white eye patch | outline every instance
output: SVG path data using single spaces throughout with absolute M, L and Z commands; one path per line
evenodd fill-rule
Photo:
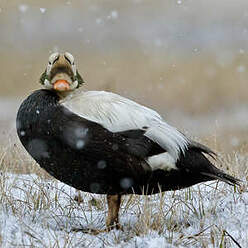
M 59 53 L 54 53 L 50 55 L 49 59 L 49 63 L 53 64 L 54 61 L 59 57 Z
M 65 52 L 64 56 L 69 60 L 72 65 L 74 64 L 74 59 L 73 55 L 67 52 Z
M 51 73 L 52 66 L 55 60 L 58 59 L 59 55 L 59 53 L 55 53 L 51 54 L 49 58 L 47 67 L 46 72 L 47 75 L 49 75 L 50 71 Z

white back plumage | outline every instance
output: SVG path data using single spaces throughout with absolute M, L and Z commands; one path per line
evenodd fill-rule
M 79 92 L 81 93 L 67 96 L 61 103 L 70 110 L 78 115 L 101 125 L 112 132 L 118 132 L 135 129 L 145 129 L 146 131 L 144 135 L 153 141 L 157 143 L 168 152 L 176 161 L 179 157 L 180 152 L 184 152 L 188 144 L 187 138 L 175 128 L 167 124 L 158 113 L 133 101 L 113 93 L 102 91 L 89 91 L 85 92 Z

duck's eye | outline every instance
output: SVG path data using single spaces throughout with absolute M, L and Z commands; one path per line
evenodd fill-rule
M 65 56 L 65 59 L 71 64 L 72 64 L 70 60 Z
M 72 65 L 74 64 L 74 59 L 73 55 L 67 52 L 65 52 L 64 56 L 67 61 Z
M 49 64 L 51 65 L 55 63 L 59 58 L 59 53 L 53 53 L 49 58 Z
M 59 58 L 58 56 L 53 62 L 53 65 Z

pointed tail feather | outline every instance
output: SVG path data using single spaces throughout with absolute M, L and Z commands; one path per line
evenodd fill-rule
M 209 177 L 215 179 L 220 180 L 230 185 L 234 186 L 235 185 L 239 185 L 240 187 L 240 182 L 242 181 L 234 177 L 224 173 L 222 171 L 218 170 L 219 171 L 215 174 L 206 172 L 201 172 L 201 174 Z
M 217 154 L 209 148 L 206 146 L 202 144 L 195 141 L 191 140 L 189 146 L 189 148 L 194 149 L 200 152 L 202 152 L 209 155 L 210 156 L 214 159 L 216 160 Z
M 237 179 L 234 177 L 227 174 L 223 172 L 220 169 L 216 168 L 207 158 L 208 163 L 210 163 L 209 166 L 211 163 L 211 167 L 209 167 L 210 171 L 209 172 L 205 171 L 200 172 L 201 174 L 213 179 L 215 179 L 223 181 L 230 185 L 240 185 L 241 180 Z M 206 146 L 194 141 L 191 141 L 190 145 L 190 149 L 192 149 L 198 152 L 203 153 L 204 153 L 210 156 L 215 160 L 216 160 L 217 156 L 217 154 L 209 148 Z

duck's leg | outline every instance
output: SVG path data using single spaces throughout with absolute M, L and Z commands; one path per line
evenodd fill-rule
M 107 195 L 108 213 L 106 220 L 106 228 L 104 229 L 99 230 L 97 229 L 79 228 L 75 228 L 71 230 L 78 232 L 81 231 L 85 233 L 89 233 L 95 235 L 96 235 L 103 232 L 108 232 L 113 229 L 115 228 L 118 229 L 122 229 L 122 228 L 119 223 L 119 212 L 121 201 L 121 195 Z
M 119 229 L 121 229 L 121 227 L 119 223 L 119 212 L 121 201 L 121 195 L 117 195 L 119 194 L 115 195 L 107 195 L 108 211 L 108 215 L 106 221 L 106 231 L 108 231 L 114 228 Z

